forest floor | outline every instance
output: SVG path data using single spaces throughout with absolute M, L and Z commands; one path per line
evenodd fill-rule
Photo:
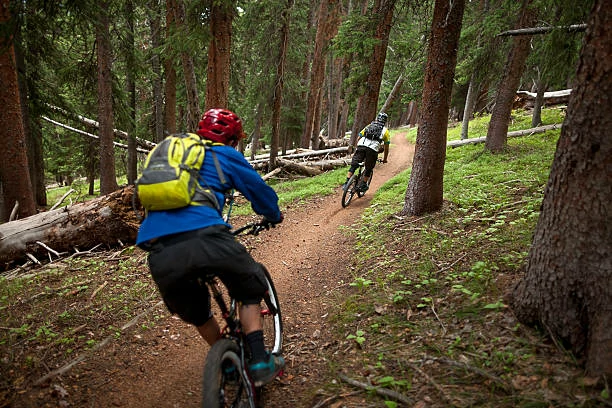
M 167 313 L 148 275 L 145 252 L 132 247 L 118 251 L 96 253 L 86 260 L 55 263 L 33 273 L 14 302 L 3 311 L 0 332 L 0 407 L 68 407 L 183 408 L 200 406 L 202 369 L 208 348 L 193 328 Z M 375 191 L 385 182 L 411 165 L 415 147 L 407 142 L 402 131 L 393 137 L 388 163 L 377 165 L 369 193 L 342 209 L 340 186 L 333 195 L 308 200 L 284 208 L 285 222 L 275 228 L 245 242 L 255 258 L 267 266 L 273 277 L 280 301 L 284 325 L 284 353 L 287 363 L 284 375 L 265 387 L 265 407 L 323 408 L 396 406 L 356 386 L 343 383 L 340 373 L 367 383 L 368 369 L 360 359 L 354 342 L 348 342 L 346 330 L 334 322 L 334 313 L 356 289 L 349 284 L 355 280 L 354 250 L 356 236 L 346 233 L 369 205 Z M 498 378 L 461 380 L 453 384 L 448 367 L 437 368 L 430 361 L 429 374 L 417 367 L 412 382 L 411 403 L 398 406 L 431 407 L 460 406 L 505 406 L 490 400 L 485 404 L 460 403 L 476 396 L 484 400 Z M 468 330 L 481 339 L 488 335 L 503 339 L 516 323 L 507 310 L 496 321 L 489 319 L 480 326 L 454 328 L 449 320 L 441 325 L 448 332 L 439 341 L 455 341 L 453 331 Z M 412 334 L 405 331 L 399 345 L 388 345 L 390 352 L 406 352 L 406 362 L 415 360 L 409 354 L 420 342 L 436 349 L 436 338 L 429 334 Z M 556 368 L 576 370 L 554 347 L 532 338 L 544 356 L 551 379 Z M 532 375 L 528 363 L 512 384 L 518 391 L 534 387 L 547 390 L 548 379 Z M 423 313 L 407 311 L 406 319 L 418 320 Z M 248 221 L 236 216 L 232 223 L 239 227 Z M 569 404 L 532 406 L 581 406 L 570 399 Z M 15 337 L 20 325 L 24 335 Z M 439 385 L 445 376 L 449 385 Z M 65 278 L 69 272 L 72 280 L 67 284 Z M 40 327 L 34 334 L 27 328 Z M 57 327 L 66 320 L 65 327 Z

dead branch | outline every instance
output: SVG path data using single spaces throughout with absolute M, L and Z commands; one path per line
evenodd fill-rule
M 272 177 L 276 175 L 282 171 L 282 168 L 280 167 L 275 168 L 272 172 L 268 173 L 262 177 L 263 180 L 267 180 Z
M 99 291 L 101 291 L 108 283 L 108 281 L 104 281 L 103 285 L 102 283 L 98 288 L 96 288 L 90 297 L 90 301 L 94 301 L 93 300 Z
M 441 362 L 450 365 L 466 369 L 480 375 L 493 381 L 506 391 L 510 391 L 510 388 L 502 379 L 483 370 L 479 368 L 471 366 L 471 365 L 442 357 L 427 356 L 426 359 Z
M 96 139 L 100 138 L 96 135 L 83 131 L 61 123 L 53 120 L 45 116 L 41 116 L 42 119 L 59 127 L 72 131 L 81 135 Z M 113 145 L 124 149 L 128 149 L 127 145 L 116 142 L 113 142 Z M 136 151 L 142 153 L 147 153 L 150 151 L 142 148 L 137 148 Z
M 87 118 L 83 116 L 74 114 L 67 111 L 61 108 L 48 104 L 46 105 L 55 111 L 60 113 L 66 117 L 73 119 L 76 119 L 87 126 L 95 128 L 99 128 L 99 122 L 92 119 Z M 150 150 L 156 146 L 156 143 L 143 139 L 136 137 L 135 139 L 138 145 L 148 150 Z M 127 132 L 117 129 L 113 129 L 114 135 L 118 136 L 124 140 L 127 140 L 129 136 Z
M 581 32 L 586 30 L 587 24 L 573 24 L 575 25 L 563 26 L 535 27 L 518 29 L 505 31 L 497 35 L 498 37 L 503 36 L 511 36 L 530 35 L 543 34 L 557 29 L 561 30 L 565 30 L 569 32 Z
M 65 199 L 67 196 L 76 191 L 77 190 L 75 190 L 71 188 L 51 207 L 49 211 L 55 210 Z M 72 202 L 71 203 L 72 205 Z
M 423 376 L 428 382 L 434 386 L 442 396 L 442 397 L 447 403 L 451 404 L 453 403 L 452 399 L 436 381 L 430 376 L 416 365 L 414 364 L 409 363 L 409 366 Z
M 16 201 L 14 206 L 9 217 L 9 222 L 12 221 L 16 220 L 18 215 L 19 203 L 20 202 Z
M 399 401 L 408 405 L 412 405 L 412 400 L 408 397 L 404 395 L 388 389 L 380 387 L 375 387 L 375 386 L 357 381 L 348 377 L 342 373 L 339 373 L 339 377 L 344 381 L 351 385 L 356 387 L 361 388 L 367 391 L 373 391 L 381 396 L 391 398 L 395 400 Z
M 552 124 L 519 131 L 508 132 L 507 136 L 508 138 L 535 134 L 545 132 L 551 130 L 560 129 L 562 126 L 562 124 Z M 452 140 L 447 143 L 447 147 L 454 148 L 466 145 L 473 144 L 483 143 L 486 141 L 486 137 L 481 137 L 477 138 L 473 138 L 461 140 Z
M 331 396 L 319 402 L 312 407 L 313 408 L 321 408 L 338 399 L 344 398 L 355 395 L 356 395 L 362 392 L 359 390 L 347 393 L 336 395 Z
M 34 242 L 47 250 L 49 252 L 57 256 L 58 257 L 62 256 L 61 255 L 60 253 L 54 250 L 43 243 L 39 241 Z

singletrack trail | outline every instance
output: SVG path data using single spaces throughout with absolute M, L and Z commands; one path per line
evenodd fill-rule
M 313 407 L 317 402 L 316 390 L 329 379 L 328 364 L 320 352 L 330 346 L 333 329 L 329 323 L 328 307 L 341 301 L 342 292 L 352 280 L 350 270 L 353 241 L 340 227 L 349 227 L 358 220 L 363 209 L 367 207 L 376 190 L 386 181 L 411 165 L 415 147 L 406 141 L 404 131 L 393 136 L 388 164 L 377 164 L 369 192 L 362 198 L 355 198 L 348 207 L 343 209 L 340 202 L 342 190 L 339 186 L 335 194 L 315 200 L 313 205 L 297 205 L 284 209 L 285 220 L 283 224 L 262 234 L 251 244 L 253 257 L 267 266 L 273 277 L 279 297 L 284 323 L 284 343 L 287 366 L 284 377 L 266 387 L 266 407 Z M 71 393 L 79 395 L 83 407 L 199 407 L 203 364 L 208 348 L 193 329 L 176 318 L 169 317 L 161 305 L 156 313 L 161 315 L 157 325 L 144 336 L 135 336 L 110 344 L 90 359 L 73 368 L 69 375 L 79 379 Z

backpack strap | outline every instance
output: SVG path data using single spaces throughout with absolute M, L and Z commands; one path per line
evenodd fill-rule
M 209 202 L 213 207 L 219 211 L 223 210 L 222 209 L 212 188 L 200 177 L 198 172 L 198 180 L 202 180 L 206 184 L 208 188 L 206 189 L 200 187 L 195 195 L 203 198 L 195 200 L 194 201 L 200 202 Z M 215 168 L 217 172 L 220 182 L 222 186 L 227 183 L 227 179 L 225 176 L 218 159 L 216 153 L 212 148 L 212 146 L 217 145 L 224 145 L 220 143 L 214 143 L 203 139 L 205 151 L 210 153 L 212 156 Z

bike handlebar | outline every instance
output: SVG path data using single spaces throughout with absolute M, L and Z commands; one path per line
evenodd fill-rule
M 258 235 L 261 231 L 270 229 L 271 226 L 273 228 L 277 225 L 265 219 L 263 219 L 258 222 L 250 223 L 242 227 L 235 230 L 231 231 L 232 234 L 236 236 L 244 233 L 244 235 Z

